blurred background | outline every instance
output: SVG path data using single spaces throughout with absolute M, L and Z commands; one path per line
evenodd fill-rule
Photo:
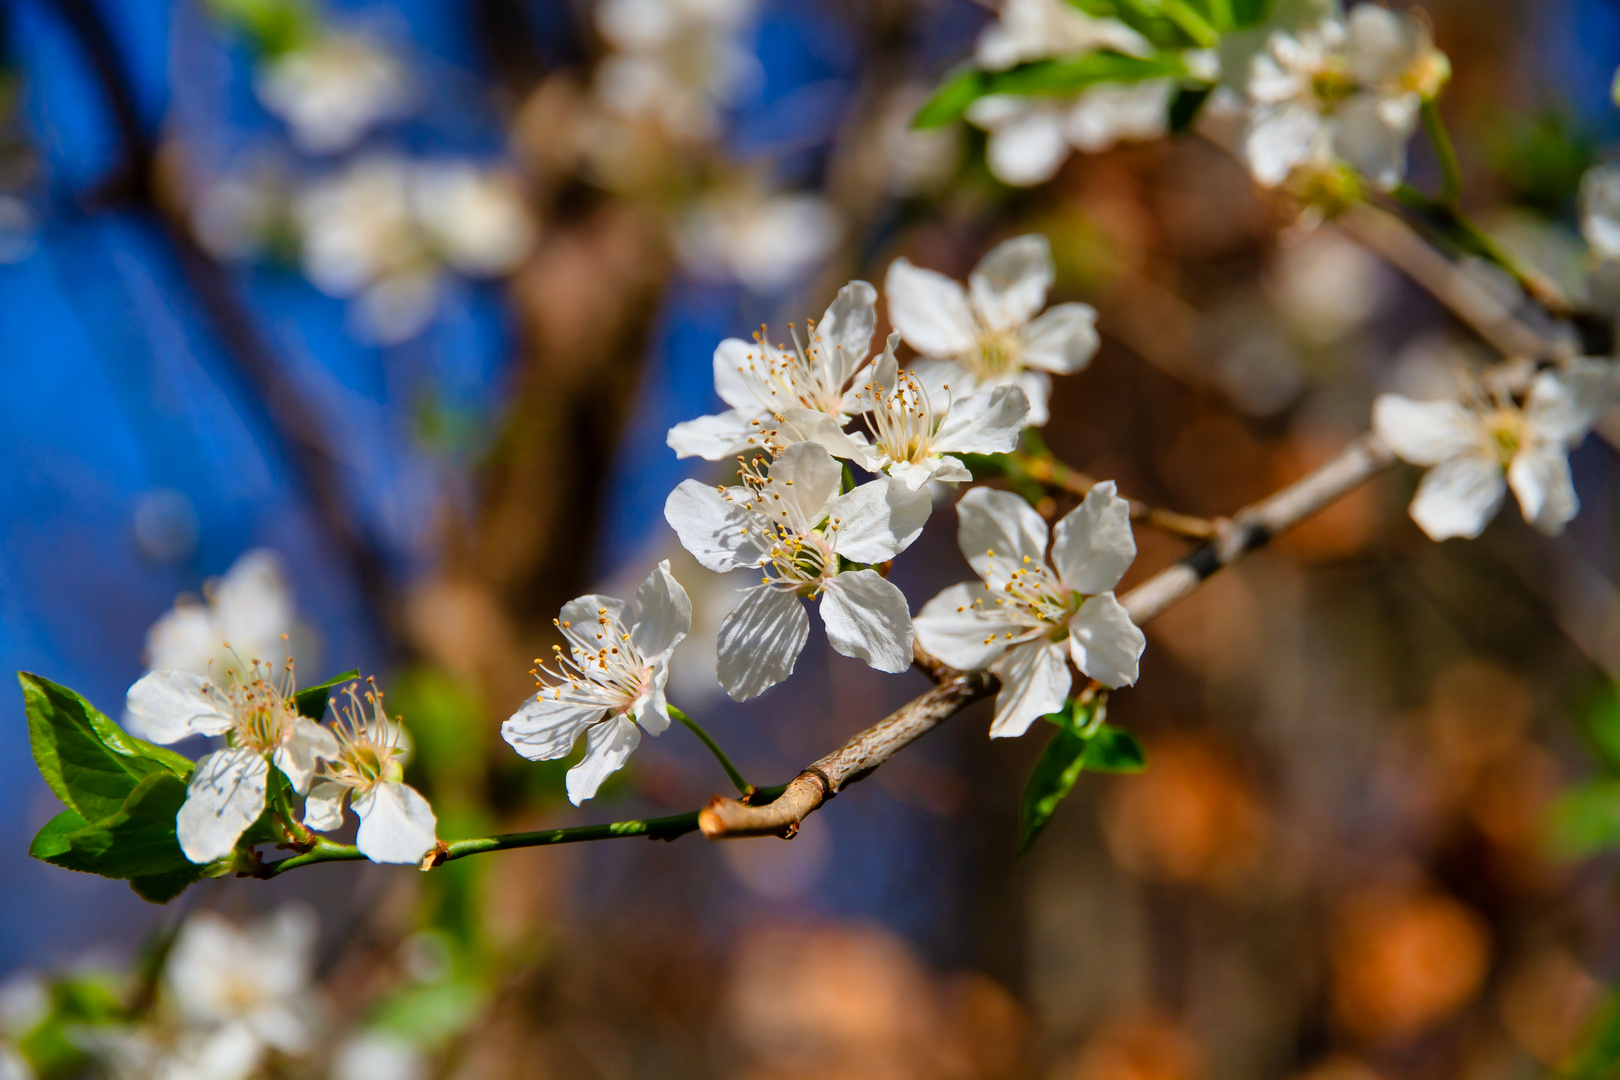
M 921 675 L 884 676 L 826 649 L 818 621 L 792 687 L 737 707 L 713 683 L 713 636 L 734 588 L 685 557 L 662 518 L 663 497 L 682 477 L 717 475 L 663 445 L 669 425 L 716 409 L 710 356 L 718 340 L 817 314 L 846 279 L 875 281 L 899 254 L 960 279 L 995 241 L 1029 231 L 1049 237 L 1059 269 L 1054 299 L 1094 303 L 1104 344 L 1090 370 L 1058 381 L 1046 438 L 1060 458 L 1159 506 L 1223 515 L 1303 474 L 1362 431 L 1376 392 L 1416 392 L 1482 345 L 1350 229 L 1292 227 L 1296 209 L 1260 193 L 1225 152 L 1196 134 L 1075 157 L 1045 186 L 1014 190 L 985 171 L 982 133 L 962 125 L 913 132 L 909 119 L 994 13 L 970 0 L 8 0 L 0 6 L 0 642 L 4 664 L 71 685 L 116 718 L 126 688 L 161 657 L 197 655 L 197 625 L 268 645 L 287 632 L 305 684 L 353 667 L 376 673 L 414 743 L 409 778 L 433 800 L 443 837 L 683 812 L 727 785 L 686 731 L 651 740 L 598 799 L 575 811 L 562 795 L 563 763 L 525 763 L 498 738 L 567 598 L 632 587 L 662 557 L 694 595 L 695 632 L 677 655 L 671 699 L 702 720 L 756 783 L 778 783 L 928 685 Z M 243 923 L 295 901 L 317 912 L 325 1034 L 308 1057 L 271 1060 L 277 1076 L 1214 1079 L 1536 1076 L 1569 1061 L 1605 1017 L 1620 958 L 1613 844 L 1620 843 L 1619 475 L 1608 422 L 1572 458 L 1584 513 L 1558 541 L 1504 512 L 1478 543 L 1430 543 L 1405 516 L 1409 469 L 1357 492 L 1151 625 L 1140 686 L 1113 696 L 1109 720 L 1141 737 L 1150 765 L 1139 777 L 1085 776 L 1029 856 L 1015 861 L 1018 801 L 1041 737 L 989 742 L 987 709 L 969 710 L 814 816 L 795 841 L 626 840 L 466 859 L 434 873 L 342 863 L 262 881 L 208 880 L 162 908 L 112 882 L 28 860 L 28 838 L 60 808 L 30 761 L 20 694 L 0 702 L 0 1040 L 29 1032 L 45 976 L 116 988 L 151 936 L 204 909 Z M 1620 61 L 1620 5 L 1602 0 L 1435 0 L 1426 10 L 1456 74 L 1441 103 L 1463 158 L 1467 207 L 1507 246 L 1586 299 L 1575 189 L 1620 133 L 1609 84 Z M 895 572 L 913 607 L 966 574 L 944 514 Z M 1135 582 L 1186 552 L 1186 542 L 1140 532 Z M 1422 141 L 1413 146 L 1414 183 L 1432 188 L 1436 170 Z M 338 1050 L 369 1036 L 371 1072 Z

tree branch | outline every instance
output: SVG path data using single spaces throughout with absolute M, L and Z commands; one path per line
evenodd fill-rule
M 698 816 L 699 828 L 710 839 L 765 835 L 794 836 L 803 820 L 849 783 L 857 781 L 966 706 L 991 694 L 998 684 L 994 677 L 984 672 L 958 672 L 919 652 L 919 661 L 940 683 L 804 770 L 773 803 L 754 807 L 717 795 Z M 1347 446 L 1339 455 L 1299 481 L 1240 512 L 1220 526 L 1218 536 L 1124 595 L 1120 600 L 1136 623 L 1145 623 L 1189 596 L 1206 578 L 1264 545 L 1275 535 L 1305 520 L 1390 467 L 1396 458 L 1382 441 L 1369 432 Z

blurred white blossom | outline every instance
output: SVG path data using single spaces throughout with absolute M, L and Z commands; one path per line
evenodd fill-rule
M 330 1074 L 332 1080 L 426 1080 L 429 1074 L 429 1065 L 421 1050 L 411 1042 L 383 1031 L 369 1030 L 352 1035 L 335 1051 Z
M 511 272 L 527 257 L 535 238 L 535 227 L 516 182 L 505 174 L 454 161 L 413 161 L 376 155 L 358 160 L 339 173 L 308 186 L 297 198 L 293 211 L 302 238 L 304 270 L 314 284 L 329 295 L 354 298 L 356 327 L 369 338 L 389 345 L 419 334 L 436 315 L 445 266 L 474 277 L 489 277 Z
M 1408 16 L 1368 2 L 1355 7 L 1345 21 L 1333 16 L 1294 32 L 1273 30 L 1265 49 L 1252 58 L 1245 89 L 1252 106 L 1241 139 L 1242 154 L 1257 182 L 1267 187 L 1283 183 L 1296 169 L 1317 170 L 1330 168 L 1335 159 L 1344 159 L 1377 187 L 1390 190 L 1400 182 L 1406 171 L 1406 146 L 1417 125 L 1421 104 L 1436 95 L 1449 76 L 1449 62 L 1433 45 L 1427 29 Z
M 1082 303 L 1064 303 L 1039 314 L 1055 275 L 1049 244 L 1042 235 L 1030 235 L 1007 240 L 988 253 L 971 272 L 968 289 L 939 273 L 916 267 L 903 257 L 890 265 L 885 281 L 890 319 L 897 331 L 922 356 L 909 369 L 933 399 L 943 400 L 946 384 L 961 397 L 1001 385 L 1019 385 L 1029 400 L 1028 424 L 1038 427 L 1047 423 L 1051 373 L 1068 374 L 1085 368 L 1098 346 L 1094 309 Z
M 569 647 L 555 646 L 551 664 L 536 660 L 541 689 L 501 726 L 502 737 L 521 755 L 531 760 L 550 760 L 566 756 L 583 733 L 587 746 L 585 757 L 566 774 L 568 799 L 576 806 L 594 796 L 606 778 L 623 766 L 640 741 L 642 729 L 657 736 L 669 727 L 670 719 L 664 693 L 670 655 L 691 628 L 691 605 L 685 591 L 670 573 L 666 559 L 642 582 L 632 602 L 598 594 L 583 595 L 565 605 L 554 622 Z
M 411 87 L 404 66 L 389 51 L 363 37 L 337 33 L 324 35 L 266 61 L 258 74 L 255 90 L 265 107 L 287 122 L 293 143 L 309 154 L 329 154 L 347 149 L 359 142 L 373 126 L 406 114 L 412 105 Z
M 998 19 L 985 28 L 977 42 L 976 57 L 979 66 L 988 70 L 1003 70 L 1027 61 L 1106 49 L 1134 56 L 1151 56 L 1156 50 L 1142 35 L 1117 19 L 1090 15 L 1066 0 L 1006 0 Z
M 1001 679 L 991 737 L 1021 736 L 1035 719 L 1061 709 L 1071 689 L 1070 658 L 1082 673 L 1111 688 L 1135 683 L 1146 638 L 1112 592 L 1136 555 L 1127 505 L 1110 481 L 1094 485 L 1081 504 L 1057 523 L 1049 563 L 1047 524 L 1025 500 L 1009 492 L 974 487 L 959 501 L 959 547 L 982 581 L 956 584 L 929 601 L 916 618 L 917 640 L 921 646 L 950 665 L 966 670 L 991 670 Z
M 698 276 L 733 280 L 760 294 L 773 294 L 802 279 L 836 249 L 845 231 L 842 219 L 825 199 L 811 194 L 771 194 L 747 188 L 713 193 L 690 208 L 675 237 L 677 255 L 685 268 Z
M 1612 363 L 1582 359 L 1535 375 L 1522 406 L 1500 391 L 1489 393 L 1482 387 L 1471 387 L 1463 400 L 1416 401 L 1394 394 L 1381 395 L 1373 406 L 1373 430 L 1405 461 L 1428 468 L 1410 507 L 1411 516 L 1433 540 L 1477 536 L 1494 515 L 1510 486 L 1528 523 L 1544 533 L 1559 534 L 1580 508 L 1569 470 L 1568 454 L 1585 436 L 1598 415 L 1620 396 L 1620 380 Z
M 721 110 L 757 81 L 761 74 L 759 63 L 742 41 L 753 20 L 755 0 L 602 0 L 595 12 L 597 29 L 612 50 L 597 66 L 594 85 L 597 98 L 611 112 L 628 119 L 652 119 L 675 141 L 705 140 L 717 135 Z
M 253 660 L 279 661 L 287 656 L 287 645 L 283 638 L 294 630 L 295 608 L 280 557 L 268 549 L 253 549 L 240 556 L 223 576 L 204 585 L 204 600 L 184 598 L 146 632 L 146 662 L 150 671 L 180 670 L 225 679 L 232 673 L 242 674 Z
M 1620 261 L 1620 165 L 1605 163 L 1587 171 L 1580 184 L 1580 226 L 1582 235 L 1598 257 L 1607 261 Z
M 993 95 L 975 100 L 966 113 L 967 120 L 989 132 L 986 161 L 993 175 L 1011 186 L 1032 186 L 1053 177 L 1072 148 L 1087 152 L 1101 152 L 1125 140 L 1152 140 L 1167 133 L 1169 106 L 1177 86 L 1172 79 L 1151 79 L 1132 84 L 1104 83 L 1069 98 Z

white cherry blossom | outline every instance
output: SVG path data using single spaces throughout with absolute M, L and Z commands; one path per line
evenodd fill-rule
M 1104 151 L 1123 141 L 1150 141 L 1168 132 L 1169 107 L 1177 86 L 1173 79 L 1151 79 L 1133 83 L 1103 83 L 1070 98 L 993 94 L 974 101 L 965 114 L 968 121 L 990 133 L 985 157 L 993 176 L 1011 186 L 1034 186 L 1052 178 L 1073 148 L 1090 154 Z
M 990 670 L 1001 679 L 991 737 L 1021 736 L 1035 719 L 1060 709 L 1073 685 L 1067 662 L 1072 660 L 1082 673 L 1111 688 L 1135 683 L 1146 638 L 1111 592 L 1136 556 L 1127 503 L 1116 495 L 1113 482 L 1095 484 L 1080 506 L 1058 522 L 1048 563 L 1046 524 L 1026 501 L 1010 493 L 984 488 L 971 489 L 959 502 L 959 546 L 982 581 L 953 585 L 928 602 L 915 619 L 918 644 L 945 662 L 963 670 Z
M 825 198 L 805 192 L 771 192 L 753 184 L 722 189 L 697 201 L 686 214 L 675 234 L 675 251 L 684 269 L 702 278 L 734 281 L 758 295 L 773 295 L 800 281 L 827 258 L 840 242 L 845 229 L 843 218 Z
M 665 694 L 670 655 L 691 628 L 691 605 L 686 592 L 670 573 L 667 559 L 645 579 L 630 602 L 602 595 L 584 595 L 564 605 L 555 624 L 567 641 L 567 651 L 556 645 L 551 664 L 536 662 L 540 691 L 502 725 L 502 736 L 521 755 L 531 760 L 550 760 L 566 756 L 582 733 L 587 745 L 585 757 L 566 774 L 567 795 L 576 806 L 594 795 L 609 775 L 621 768 L 639 744 L 642 729 L 656 737 L 670 724 Z
M 596 27 L 613 51 L 598 64 L 594 82 L 596 96 L 609 111 L 627 119 L 651 119 L 676 141 L 703 140 L 718 135 L 722 110 L 762 75 L 759 63 L 742 40 L 753 19 L 755 0 L 604 0 L 595 8 Z
M 290 905 L 247 927 L 238 927 L 213 912 L 199 911 L 185 919 L 164 967 L 164 986 L 188 1038 L 181 1040 L 182 1055 L 157 1074 L 229 1080 L 254 1074 L 268 1049 L 296 1056 L 313 1050 L 317 1028 L 311 980 L 318 926 L 312 911 L 300 905 Z
M 917 267 L 902 256 L 889 267 L 884 285 L 892 324 L 906 342 L 922 356 L 908 369 L 932 397 L 948 383 L 956 394 L 967 395 L 999 386 L 1016 385 L 1023 390 L 1031 406 L 1027 423 L 1036 427 L 1047 423 L 1051 373 L 1068 374 L 1085 368 L 1098 346 L 1094 309 L 1082 303 L 1064 303 L 1039 314 L 1055 275 L 1050 248 L 1044 236 L 1030 235 L 1007 240 L 990 251 L 970 274 L 968 289 L 939 273 Z
M 180 848 L 191 862 L 201 864 L 229 855 L 243 832 L 264 812 L 270 764 L 280 770 L 300 795 L 308 790 L 318 760 L 334 758 L 339 746 L 328 730 L 296 712 L 291 663 L 278 683 L 269 665 L 255 663 L 246 676 L 227 678 L 223 686 L 195 672 L 172 670 L 150 672 L 131 687 L 126 698 L 126 709 L 145 738 L 165 746 L 192 736 L 224 737 L 227 745 L 198 759 L 176 822 Z
M 836 650 L 886 672 L 904 671 L 913 659 L 910 613 L 903 593 L 873 568 L 845 569 L 844 562 L 875 564 L 890 560 L 918 537 L 932 505 L 927 490 L 913 490 L 887 476 L 840 494 L 841 467 L 821 444 L 802 441 L 783 450 L 764 472 L 760 456 L 741 465 L 741 486 L 718 488 L 687 479 L 666 500 L 665 517 L 687 549 L 709 570 L 724 573 L 740 567 L 760 567 L 766 572 L 722 623 L 718 644 L 717 678 L 732 698 L 745 701 L 789 677 L 807 638 L 810 623 L 799 598 L 818 600 L 829 641 Z
M 254 87 L 264 106 L 287 122 L 292 140 L 301 150 L 311 154 L 329 154 L 350 148 L 377 124 L 404 115 L 412 105 L 411 88 L 404 67 L 392 54 L 365 38 L 344 34 L 328 34 L 284 53 L 267 62 L 259 73 Z
M 1579 195 L 1581 233 L 1595 254 L 1601 259 L 1609 261 L 1620 261 L 1620 165 L 1606 163 L 1588 170 L 1582 178 Z
M 899 370 L 894 354 L 901 335 L 892 332 L 871 381 L 863 391 L 869 403 L 861 418 L 867 430 L 845 433 L 831 421 L 823 421 L 809 436 L 836 456 L 858 461 L 869 473 L 887 473 L 915 491 L 931 481 L 954 483 L 973 479 L 957 453 L 989 454 L 1013 451 L 1029 414 L 1029 402 L 1021 387 L 1009 385 L 958 397 L 947 384 L 931 393 L 912 372 Z
M 436 845 L 436 818 L 428 801 L 403 781 L 403 729 L 385 715 L 381 690 L 369 685 L 363 702 L 357 689 L 351 685 L 333 728 L 338 751 L 321 764 L 307 795 L 303 821 L 309 828 L 328 833 L 342 826 L 344 801 L 349 798 L 360 821 L 356 843 L 362 854 L 377 863 L 418 864 Z
M 1277 29 L 1251 61 L 1246 91 L 1252 106 L 1241 140 L 1243 157 L 1256 181 L 1266 187 L 1284 183 L 1296 169 L 1324 169 L 1342 158 L 1380 189 L 1396 187 L 1406 172 L 1406 146 L 1417 125 L 1422 101 L 1434 97 L 1450 74 L 1445 55 L 1434 48 L 1427 30 L 1409 17 L 1368 2 L 1353 9 L 1346 21 L 1333 16 L 1293 33 Z
M 1476 537 L 1495 514 L 1510 486 L 1518 500 L 1525 520 L 1544 533 L 1557 535 L 1579 509 L 1566 455 L 1584 438 L 1597 416 L 1620 395 L 1614 364 L 1584 359 L 1536 374 L 1521 405 L 1501 392 L 1490 394 L 1477 387 L 1463 400 L 1416 401 L 1396 394 L 1383 394 L 1374 402 L 1373 429 L 1402 460 L 1428 468 L 1410 507 L 1410 515 L 1431 538 Z
M 1107 49 L 1124 54 L 1144 57 L 1153 55 L 1155 49 L 1141 34 L 1117 19 L 1090 15 L 1066 0 L 1007 0 L 1001 10 L 999 19 L 989 24 L 981 34 L 976 47 L 976 59 L 980 67 L 989 70 L 1003 70 L 1027 61 Z
M 204 600 L 184 599 L 150 627 L 146 639 L 146 657 L 150 670 L 183 670 L 200 674 L 238 672 L 243 660 L 266 659 L 282 654 L 286 648 L 283 638 L 295 628 L 294 604 L 279 555 L 267 549 L 254 549 L 240 556 L 223 576 L 204 585 Z
M 876 323 L 876 292 L 869 283 L 854 280 L 842 288 L 819 322 L 809 321 L 802 336 L 790 323 L 791 346 L 769 344 L 762 329 L 751 343 L 734 338 L 724 340 L 715 351 L 713 362 L 716 391 L 730 408 L 727 412 L 677 424 L 668 432 L 667 443 L 681 458 L 696 456 L 715 461 L 765 445 L 764 431 L 787 424 L 808 429 L 824 418 L 831 418 L 840 428 L 861 409 L 862 377 L 870 368 L 869 350 Z

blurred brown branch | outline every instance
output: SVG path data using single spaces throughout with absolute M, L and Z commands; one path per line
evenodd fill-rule
M 699 815 L 699 827 L 709 839 L 764 835 L 794 836 L 801 822 L 846 785 L 860 779 L 957 712 L 995 691 L 998 681 L 989 673 L 956 671 L 918 650 L 918 664 L 940 683 L 802 771 L 775 802 L 756 807 L 717 795 Z M 1217 571 L 1263 546 L 1274 536 L 1302 522 L 1389 468 L 1396 458 L 1382 441 L 1369 432 L 1351 443 L 1332 460 L 1286 488 L 1242 510 L 1220 526 L 1216 537 L 1120 598 L 1136 623 L 1146 623 L 1187 597 Z

